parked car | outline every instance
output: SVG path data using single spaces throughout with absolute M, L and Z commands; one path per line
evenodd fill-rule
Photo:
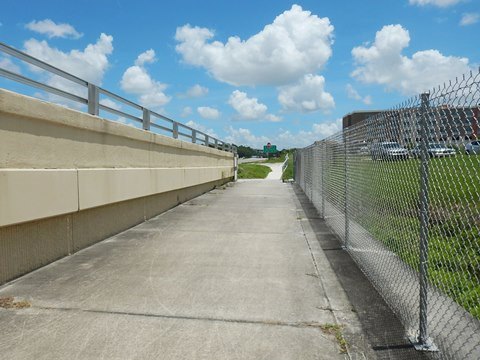
M 400 145 L 399 143 L 395 142 L 383 142 L 379 143 L 372 144 L 371 149 L 371 156 L 373 160 L 395 160 L 406 159 L 409 157 L 408 150 Z
M 472 141 L 465 145 L 465 151 L 467 155 L 472 154 L 479 154 L 480 152 L 480 141 Z
M 454 156 L 456 155 L 456 151 L 452 148 L 442 144 L 438 143 L 429 143 L 427 146 L 427 150 L 430 157 L 443 157 Z M 411 156 L 414 157 L 420 157 L 421 155 L 421 145 L 416 145 L 410 152 Z
M 361 155 L 368 155 L 370 152 L 369 146 L 367 145 L 363 145 L 358 149 L 358 153 Z

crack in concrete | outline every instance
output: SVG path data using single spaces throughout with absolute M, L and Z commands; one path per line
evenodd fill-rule
M 164 319 L 181 320 L 202 321 L 230 323 L 254 325 L 275 326 L 299 328 L 310 328 L 321 329 L 327 324 L 313 321 L 290 322 L 277 320 L 264 320 L 244 319 L 222 318 L 181 315 L 172 315 L 149 313 L 141 313 L 126 311 L 116 311 L 96 309 L 87 309 L 72 307 L 59 307 L 37 306 L 31 306 L 35 309 L 50 311 L 62 311 L 81 312 L 99 314 L 129 316 L 149 317 L 154 318 Z

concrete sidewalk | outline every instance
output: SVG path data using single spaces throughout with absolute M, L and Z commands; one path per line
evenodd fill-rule
M 0 309 L 0 358 L 12 359 L 318 359 L 373 358 L 355 313 L 317 241 L 318 236 L 332 236 L 326 227 L 312 229 L 290 184 L 262 180 L 239 182 L 200 196 L 140 225 L 16 280 L 0 288 L 0 297 L 13 296 L 17 301 L 26 299 L 32 306 L 24 309 Z M 350 343 L 349 354 L 342 353 L 341 336 Z

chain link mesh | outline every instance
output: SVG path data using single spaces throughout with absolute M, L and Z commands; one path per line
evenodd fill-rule
M 394 108 L 371 117 L 343 131 L 298 151 L 296 155 L 295 179 L 316 207 L 320 215 L 338 236 L 345 247 L 403 323 L 408 334 L 419 348 L 427 350 L 439 349 L 430 356 L 441 359 L 480 359 L 480 139 L 480 72 L 412 98 Z

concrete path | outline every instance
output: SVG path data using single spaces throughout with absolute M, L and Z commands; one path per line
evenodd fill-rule
M 267 176 L 265 180 L 281 180 L 282 174 L 282 163 L 264 163 L 266 164 L 261 164 L 270 167 L 272 170 Z
M 13 296 L 16 301 L 25 300 L 32 306 L 24 309 L 0 309 L 0 345 L 1 359 L 345 359 L 339 341 L 342 335 L 361 335 L 359 323 L 315 236 L 330 236 L 327 227 L 311 228 L 290 184 L 267 181 L 244 181 L 205 194 L 140 225 L 16 280 L 0 288 L 0 297 Z M 350 357 L 361 359 L 370 357 L 350 344 Z

